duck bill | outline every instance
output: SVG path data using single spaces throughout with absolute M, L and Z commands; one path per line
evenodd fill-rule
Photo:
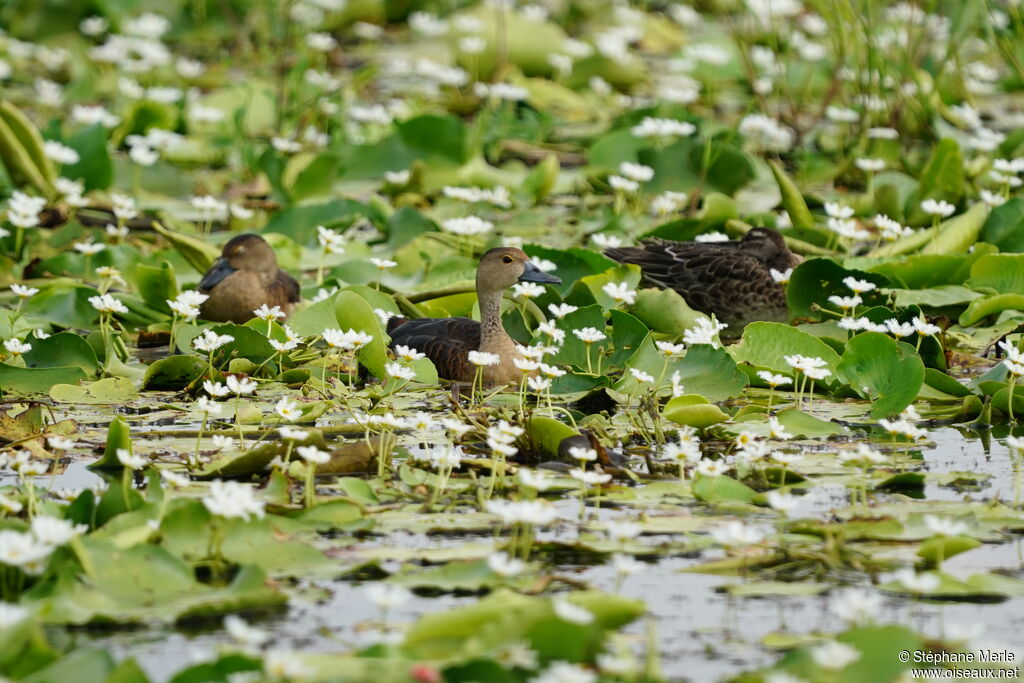
M 210 290 L 236 270 L 223 258 L 218 258 L 204 276 L 199 285 L 199 289 Z
M 561 279 L 553 275 L 547 273 L 543 271 L 530 261 L 526 261 L 524 271 L 518 279 L 521 282 L 529 282 L 545 284 L 562 284 Z

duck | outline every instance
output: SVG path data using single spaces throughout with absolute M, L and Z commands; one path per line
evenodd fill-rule
M 785 289 L 772 278 L 771 270 L 783 272 L 798 265 L 804 259 L 790 250 L 781 234 L 771 228 L 752 228 L 741 240 L 722 242 L 683 242 L 654 238 L 642 240 L 641 246 L 609 248 L 604 253 L 614 261 L 639 265 L 644 279 L 653 285 L 674 290 L 682 296 L 690 307 L 705 314 L 714 314 L 718 321 L 729 326 L 721 333 L 727 337 L 738 337 L 747 323 L 758 321 L 790 322 Z
M 391 349 L 404 345 L 424 354 L 433 362 L 441 378 L 457 382 L 474 382 L 477 367 L 468 360 L 469 352 L 473 350 L 496 354 L 500 357 L 500 363 L 483 368 L 483 382 L 487 387 L 514 382 L 521 377 L 521 372 L 515 366 L 515 360 L 521 358 L 515 343 L 504 328 L 501 317 L 501 303 L 504 291 L 519 282 L 529 282 L 543 284 L 561 284 L 561 279 L 543 271 L 520 249 L 512 247 L 498 247 L 485 252 L 480 259 L 476 275 L 476 287 L 481 321 L 463 317 L 410 319 L 402 318 L 390 318 L 386 329 L 391 338 Z
M 200 305 L 200 316 L 208 321 L 243 323 L 255 317 L 254 311 L 262 305 L 280 308 L 287 319 L 300 299 L 300 286 L 294 278 L 279 268 L 275 252 L 260 235 L 246 233 L 232 238 L 223 247 L 220 258 L 215 261 L 200 281 L 198 290 L 210 297 Z

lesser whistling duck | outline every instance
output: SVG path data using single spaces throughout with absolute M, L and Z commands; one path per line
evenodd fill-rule
M 399 345 L 411 347 L 426 355 L 433 362 L 442 378 L 455 381 L 470 382 L 475 378 L 476 366 L 469 362 L 468 355 L 471 350 L 499 354 L 501 363 L 483 368 L 483 382 L 490 386 L 512 382 L 522 376 L 514 364 L 514 359 L 519 358 L 515 343 L 503 327 L 500 307 L 504 290 L 519 282 L 561 284 L 561 279 L 542 271 L 530 261 L 526 253 L 517 248 L 502 247 L 489 250 L 481 258 L 476 275 L 476 285 L 481 322 L 464 317 L 415 319 L 392 318 L 388 324 L 392 347 Z
M 784 288 L 771 277 L 771 268 L 781 272 L 796 266 L 803 258 L 791 252 L 781 234 L 769 228 L 753 228 L 739 241 L 717 242 L 682 242 L 657 239 L 644 239 L 639 247 L 608 248 L 604 254 L 617 261 L 639 265 L 646 280 L 658 286 L 676 290 L 694 310 L 716 316 L 719 321 L 728 324 L 723 336 L 739 336 L 747 323 L 754 321 L 789 322 L 789 317 Z
M 261 236 L 253 234 L 243 234 L 234 237 L 225 244 L 221 255 L 206 273 L 199 284 L 199 290 L 210 296 L 200 307 L 202 318 L 213 321 L 243 323 L 255 317 L 253 311 L 263 305 L 279 307 L 288 316 L 300 298 L 300 288 L 296 280 L 279 268 L 274 251 Z

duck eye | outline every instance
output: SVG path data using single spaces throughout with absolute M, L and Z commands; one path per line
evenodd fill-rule
M 502 258 L 502 261 L 506 264 L 512 264 L 514 259 L 510 256 L 507 255 Z

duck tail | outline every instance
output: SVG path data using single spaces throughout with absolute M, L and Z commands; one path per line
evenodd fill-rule
M 639 264 L 643 263 L 643 258 L 646 253 L 645 249 L 641 247 L 618 247 L 614 248 L 608 248 L 603 251 L 604 255 L 620 263 L 630 263 Z
M 398 317 L 392 317 L 387 321 L 386 332 L 390 335 L 400 326 L 410 321 L 408 318 Z

